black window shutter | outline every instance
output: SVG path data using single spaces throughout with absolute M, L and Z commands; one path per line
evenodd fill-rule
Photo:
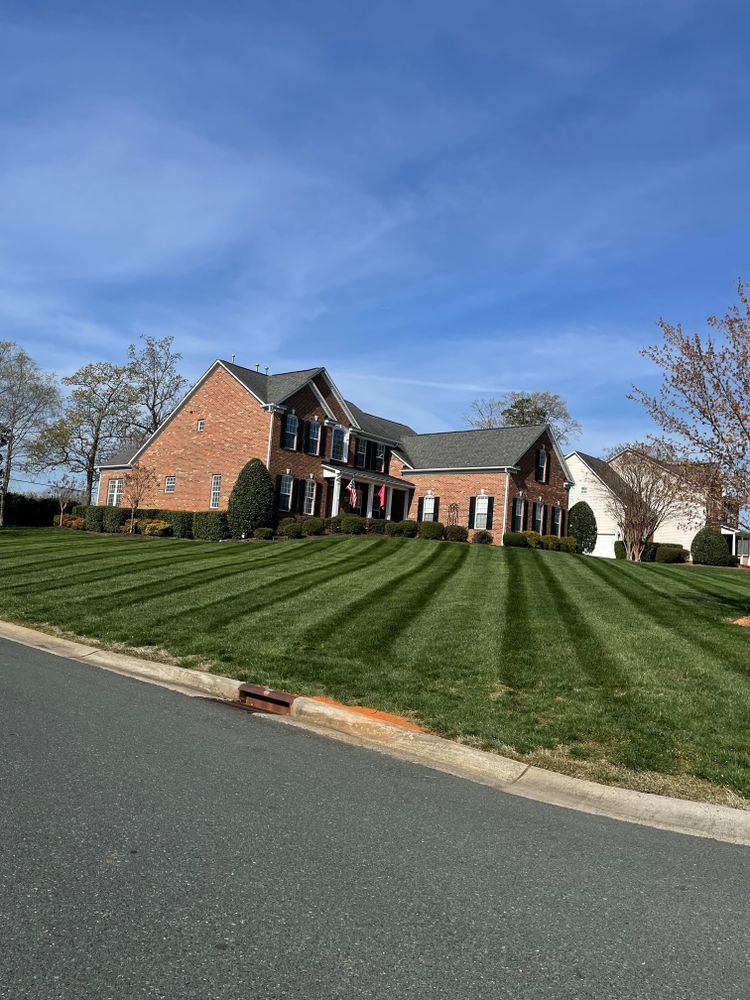
M 434 521 L 439 521 L 439 497 L 435 497 L 434 502 L 434 513 L 433 517 Z
M 417 519 L 420 523 L 423 519 L 423 509 L 424 503 L 423 498 L 419 498 L 418 502 Z
M 323 486 L 325 484 L 319 483 L 316 484 L 314 507 L 314 512 L 315 516 L 320 516 L 322 498 Z
M 280 419 L 281 428 L 280 439 L 280 447 L 284 447 L 285 440 L 286 426 L 286 414 L 283 414 Z
M 547 512 L 548 510 L 547 505 L 543 504 L 542 507 L 542 519 L 541 534 L 546 534 L 547 522 Z
M 529 526 L 528 522 L 530 511 L 530 506 L 527 500 L 523 499 L 523 505 L 522 530 L 528 530 Z
M 301 452 L 306 450 L 307 444 L 309 422 L 305 421 L 299 420 L 298 424 L 297 443 L 297 450 Z
M 302 514 L 304 510 L 304 501 L 306 489 L 306 480 L 298 480 L 294 483 L 297 489 L 296 505 L 295 512 Z
M 322 423 L 320 427 L 319 438 L 319 454 L 321 458 L 325 459 L 327 458 L 326 451 L 326 446 L 327 428 Z
M 487 528 L 488 530 L 492 528 L 493 518 L 494 500 L 494 496 L 488 497 L 487 518 Z
M 469 508 L 468 527 L 472 529 L 474 528 L 476 497 L 472 495 L 469 502 Z
M 550 470 L 552 454 L 549 450 L 546 457 L 545 474 L 545 483 L 549 484 L 550 476 Z
M 372 470 L 375 466 L 375 460 L 376 446 L 374 442 L 368 441 L 366 444 L 365 469 Z
M 282 476 L 277 474 L 276 479 L 276 505 L 277 509 L 280 509 L 281 491 L 281 484 Z

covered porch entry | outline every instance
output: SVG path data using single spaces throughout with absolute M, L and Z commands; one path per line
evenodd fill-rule
M 407 517 L 411 496 L 415 488 L 413 484 L 386 474 L 362 470 L 347 466 L 343 467 L 323 464 L 323 475 L 328 485 L 327 493 L 326 516 L 336 516 L 340 514 L 351 513 L 364 517 L 400 521 Z M 348 487 L 353 481 L 356 494 L 354 501 Z M 380 504 L 381 490 L 385 485 L 385 505 Z

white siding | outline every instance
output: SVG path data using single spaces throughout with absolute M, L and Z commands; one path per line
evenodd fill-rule
M 617 524 L 607 509 L 606 502 L 609 491 L 598 478 L 575 452 L 565 458 L 574 481 L 569 494 L 569 506 L 572 507 L 577 501 L 585 501 L 592 508 L 597 524 L 597 545 L 592 555 L 608 558 L 614 558 L 614 542 L 619 536 Z
M 706 516 L 705 507 L 696 503 L 688 512 L 684 512 L 678 517 L 667 518 L 654 534 L 654 541 L 658 543 L 668 543 L 679 544 L 689 551 L 693 539 L 697 533 L 706 523 Z

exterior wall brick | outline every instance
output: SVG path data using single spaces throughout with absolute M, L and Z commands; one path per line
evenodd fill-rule
M 139 465 L 154 468 L 158 478 L 158 489 L 145 497 L 140 506 L 178 510 L 209 510 L 211 479 L 214 474 L 222 475 L 220 509 L 226 510 L 232 488 L 242 467 L 253 457 L 267 460 L 269 416 L 254 397 L 223 367 L 217 366 L 139 457 Z M 99 494 L 99 504 L 106 504 L 109 479 L 122 477 L 123 473 L 103 469 Z M 164 478 L 173 475 L 176 480 L 175 493 L 164 493 Z M 201 432 L 196 429 L 198 419 L 205 419 L 205 430 Z
M 508 521 L 505 531 L 511 530 L 512 502 L 514 498 L 522 495 L 527 502 L 527 522 L 524 530 L 532 530 L 532 509 L 535 502 L 543 502 L 547 510 L 547 522 L 546 533 L 551 533 L 549 516 L 549 507 L 559 505 L 563 511 L 563 534 L 567 533 L 567 513 L 569 504 L 568 491 L 565 486 L 565 473 L 553 449 L 549 435 L 545 432 L 530 448 L 519 463 L 520 472 L 511 475 L 508 503 Z M 549 465 L 549 483 L 536 482 L 535 474 L 536 450 L 543 444 L 547 448 Z

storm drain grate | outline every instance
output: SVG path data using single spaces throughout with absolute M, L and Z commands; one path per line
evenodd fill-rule
M 239 697 L 242 704 L 251 709 L 275 714 L 286 715 L 290 714 L 290 707 L 296 696 L 286 692 L 273 690 L 259 685 L 251 684 L 242 684 L 239 689 Z

